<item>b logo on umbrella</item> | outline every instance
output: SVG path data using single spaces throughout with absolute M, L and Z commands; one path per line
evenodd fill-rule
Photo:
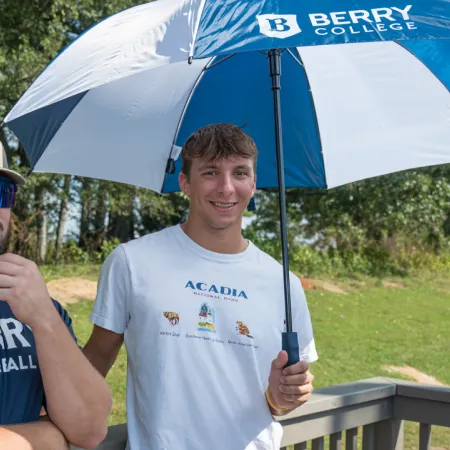
M 284 39 L 299 33 L 302 31 L 299 26 L 297 22 L 297 15 L 291 15 L 263 14 L 265 15 L 258 15 L 257 17 L 261 33 L 266 35 L 270 37 Z

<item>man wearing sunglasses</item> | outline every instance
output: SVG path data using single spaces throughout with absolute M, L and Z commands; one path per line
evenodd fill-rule
M 93 448 L 104 439 L 107 429 L 107 418 L 111 405 L 111 393 L 102 376 L 93 368 L 77 346 L 69 316 L 59 303 L 51 299 L 44 280 L 35 263 L 17 255 L 5 253 L 10 235 L 10 218 L 19 185 L 25 184 L 25 179 L 18 173 L 8 169 L 4 149 L 0 147 L 0 449 L 29 450 L 56 450 L 67 449 L 70 443 L 83 448 Z M 43 409 L 47 414 L 41 415 Z

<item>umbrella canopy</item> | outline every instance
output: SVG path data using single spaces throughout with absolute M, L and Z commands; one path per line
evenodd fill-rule
M 450 2 L 446 0 L 419 0 L 388 6 L 381 0 L 317 0 L 308 2 L 295 0 L 160 0 L 127 10 L 102 22 L 76 40 L 49 65 L 6 117 L 5 122 L 19 136 L 34 171 L 71 174 L 128 183 L 163 192 L 178 191 L 179 152 L 187 137 L 198 128 L 213 122 L 228 122 L 247 126 L 246 131 L 254 138 L 259 150 L 257 188 L 279 187 L 282 248 L 287 332 L 283 334 L 283 348 L 289 351 L 289 365 L 298 361 L 297 335 L 292 332 L 284 186 L 328 188 L 401 170 L 450 162 Z
M 178 191 L 177 174 L 164 176 L 169 157 L 177 160 L 180 148 L 189 134 L 199 127 L 214 122 L 230 122 L 244 126 L 259 147 L 258 188 L 278 186 L 271 87 L 265 50 L 273 48 L 284 48 L 281 65 L 282 76 L 281 109 L 287 187 L 325 188 L 401 170 L 450 162 L 450 3 L 445 0 L 418 0 L 387 7 L 384 0 L 297 1 L 235 0 L 220 2 L 209 0 L 160 0 L 126 10 L 96 25 L 66 48 L 41 74 L 4 120 L 20 139 L 34 171 L 73 174 L 133 184 L 161 192 Z

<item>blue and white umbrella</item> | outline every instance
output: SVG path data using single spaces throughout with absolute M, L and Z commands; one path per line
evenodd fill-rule
M 450 162 L 450 2 L 446 0 L 309 0 L 160 0 L 126 10 L 96 25 L 68 47 L 46 68 L 7 116 L 5 122 L 20 139 L 34 171 L 70 174 L 124 182 L 162 192 L 178 191 L 179 152 L 186 138 L 197 128 L 213 122 L 230 122 L 245 126 L 259 148 L 258 188 L 280 187 L 287 326 L 291 332 L 285 215 L 284 187 L 330 188 L 354 181 L 407 169 Z

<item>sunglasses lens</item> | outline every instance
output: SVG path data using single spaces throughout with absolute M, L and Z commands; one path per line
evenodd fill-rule
M 15 183 L 8 179 L 0 178 L 0 208 L 11 208 L 15 206 L 17 187 Z

